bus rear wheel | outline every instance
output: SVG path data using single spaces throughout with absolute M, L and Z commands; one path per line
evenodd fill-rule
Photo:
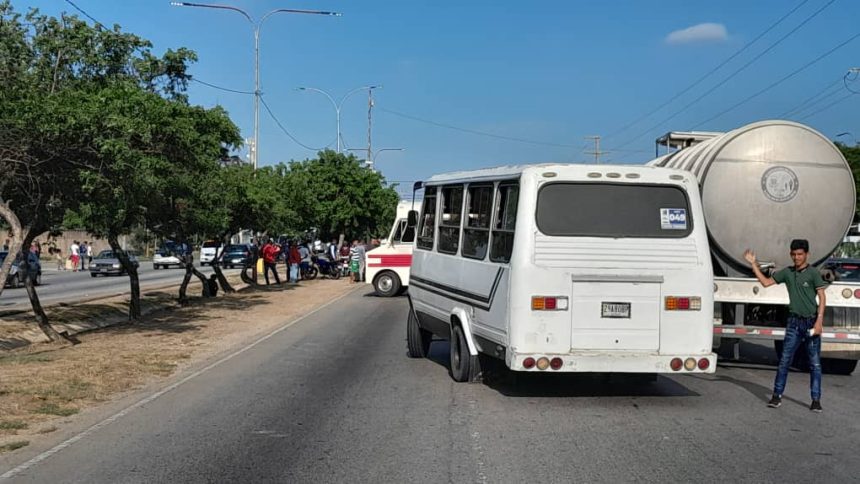
M 470 354 L 464 331 L 460 325 L 454 325 L 451 332 L 450 347 L 450 373 L 453 379 L 458 382 L 478 382 L 481 378 L 481 368 L 479 358 Z
M 432 341 L 432 333 L 419 327 L 417 318 L 410 308 L 407 324 L 407 340 L 408 356 L 412 358 L 426 358 L 429 354 L 430 345 Z
M 374 289 L 377 295 L 381 297 L 391 297 L 397 295 L 401 289 L 401 282 L 399 276 L 395 273 L 391 271 L 386 271 L 379 274 L 374 278 L 373 283 Z

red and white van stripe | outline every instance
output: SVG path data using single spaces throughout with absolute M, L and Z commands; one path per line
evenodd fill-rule
M 368 267 L 407 267 L 411 266 L 412 258 L 412 254 L 368 254 Z

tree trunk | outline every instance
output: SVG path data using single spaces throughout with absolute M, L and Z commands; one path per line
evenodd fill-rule
M 64 338 L 50 325 L 47 315 L 41 304 L 35 288 L 34 280 L 30 277 L 29 256 L 29 246 L 35 236 L 35 232 L 28 228 L 24 237 L 22 246 L 28 249 L 19 251 L 22 258 L 19 264 L 19 274 L 23 274 L 25 286 L 31 305 L 38 326 L 52 343 Z M 14 254 L 10 252 L 7 258 L 14 258 Z
M 9 248 L 7 256 L 0 266 L 0 281 L 4 282 L 0 284 L 0 295 L 3 292 L 8 275 L 14 260 L 14 255 L 20 253 L 23 245 L 23 237 L 21 225 L 19 220 L 8 204 L 0 202 L 0 216 L 9 224 L 11 235 Z
M 124 271 L 128 274 L 131 294 L 129 303 L 128 322 L 134 322 L 140 319 L 141 315 L 140 289 L 138 269 L 132 262 L 127 252 L 121 246 L 116 235 L 108 235 L 108 242 L 115 255 L 119 260 Z
M 184 304 L 188 302 L 187 293 L 187 287 L 191 280 L 192 276 L 196 276 L 201 282 L 203 287 L 202 292 L 204 297 L 211 297 L 211 293 L 209 289 L 208 281 L 204 275 L 198 271 L 196 269 L 193 264 L 193 258 L 184 255 L 182 256 L 186 271 L 180 286 L 179 295 L 179 299 L 180 303 Z
M 220 264 L 219 255 L 216 248 L 216 256 L 211 263 L 212 268 L 215 274 L 222 291 L 225 293 L 234 293 L 235 289 L 231 286 L 229 282 L 224 275 L 221 269 Z M 229 240 L 228 238 L 230 234 L 228 233 L 221 238 L 222 247 L 226 247 L 227 243 L 224 243 L 225 240 Z M 223 255 L 223 248 L 222 253 Z

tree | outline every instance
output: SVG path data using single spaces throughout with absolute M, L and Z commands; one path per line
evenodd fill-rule
M 151 43 L 115 26 L 111 30 L 90 26 L 74 16 L 47 17 L 32 9 L 24 16 L 15 12 L 8 0 L 0 1 L 0 131 L 0 212 L 12 230 L 13 253 L 28 245 L 36 234 L 59 226 L 69 208 L 75 210 L 92 231 L 107 238 L 130 276 L 133 294 L 130 315 L 133 319 L 139 314 L 136 272 L 118 242 L 118 236 L 143 220 L 161 222 L 163 217 L 173 217 L 183 198 L 187 198 L 195 178 L 216 166 L 222 148 L 239 144 L 238 130 L 220 108 L 208 110 L 188 105 L 185 93 L 188 63 L 197 58 L 187 49 L 169 50 L 159 58 L 151 53 Z M 40 327 L 54 340 L 52 334 L 31 282 L 26 285 Z M 4 268 L 0 266 L 0 278 L 5 278 Z M 172 206 L 166 210 L 164 199 Z
M 848 162 L 854 178 L 856 186 L 860 187 L 860 145 L 856 145 L 852 147 L 846 145 L 838 141 L 834 142 Z M 857 211 L 860 211 L 860 194 L 858 192 Z
M 286 189 L 294 195 L 296 208 L 301 218 L 320 230 L 322 237 L 340 237 L 363 238 L 385 234 L 393 221 L 399 197 L 394 188 L 386 185 L 384 177 L 379 173 L 362 167 L 360 161 L 352 155 L 345 155 L 328 150 L 318 153 L 318 158 L 289 163 Z

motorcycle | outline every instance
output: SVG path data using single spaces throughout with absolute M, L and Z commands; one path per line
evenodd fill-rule
M 319 273 L 326 277 L 334 279 L 339 279 L 341 276 L 341 270 L 338 264 L 325 258 L 321 258 L 313 254 L 312 259 L 312 267 L 317 268 Z

